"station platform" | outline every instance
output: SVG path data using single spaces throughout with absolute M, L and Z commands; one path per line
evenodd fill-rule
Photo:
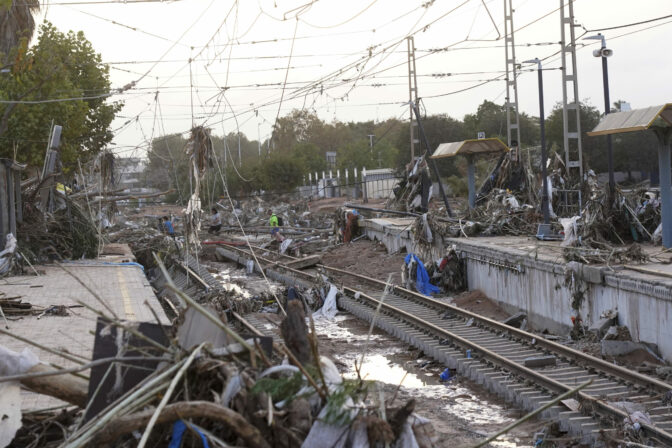
M 390 253 L 413 252 L 426 258 L 439 259 L 453 246 L 466 262 L 469 290 L 478 289 L 511 313 L 524 312 L 528 314 L 528 322 L 538 330 L 546 329 L 557 334 L 568 334 L 572 326 L 572 317 L 579 317 L 588 328 L 598 323 L 605 312 L 614 311 L 618 312 L 618 324 L 628 328 L 634 341 L 646 343 L 658 350 L 664 359 L 672 362 L 672 263 L 672 252 L 663 250 L 661 246 L 641 245 L 645 253 L 660 262 L 615 264 L 589 264 L 565 261 L 561 242 L 538 241 L 534 236 L 510 236 L 455 238 L 434 238 L 430 254 L 421 254 L 415 243 L 413 234 L 414 218 L 378 218 L 359 221 L 369 239 L 381 241 Z
M 16 297 L 37 307 L 47 309 L 53 306 L 64 306 L 67 315 L 54 314 L 15 316 L 7 316 L 9 329 L 5 329 L 5 323 L 0 317 L 0 326 L 8 332 L 48 348 L 66 352 L 86 363 L 91 360 L 94 342 L 94 333 L 98 315 L 93 310 L 99 311 L 109 316 L 113 312 L 118 318 L 131 322 L 157 322 L 157 316 L 161 324 L 169 325 L 170 322 L 144 274 L 142 267 L 136 263 L 128 245 L 115 244 L 106 246 L 98 259 L 68 262 L 57 265 L 39 265 L 34 267 L 40 275 L 28 275 L 8 277 L 0 280 L 0 298 Z M 42 362 L 65 368 L 74 367 L 78 364 L 61 356 L 4 334 L 0 334 L 0 345 L 18 352 L 28 347 Z M 22 400 L 23 410 L 42 409 L 65 404 L 57 399 L 44 395 L 35 394 L 25 391 Z

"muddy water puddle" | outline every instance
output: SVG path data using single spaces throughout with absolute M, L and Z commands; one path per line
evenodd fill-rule
M 441 440 L 440 447 L 468 447 L 519 418 L 523 413 L 509 407 L 505 403 L 473 383 L 457 376 L 447 382 L 440 381 L 439 375 L 445 367 L 413 348 L 376 329 L 369 336 L 369 325 L 349 314 L 340 312 L 333 320 L 319 319 L 315 321 L 321 354 L 331 358 L 345 378 L 356 379 L 358 374 L 354 363 L 361 364 L 359 375 L 365 380 L 379 382 L 387 400 L 396 397 L 393 406 L 401 406 L 412 398 L 416 399 L 416 413 L 431 420 Z M 247 298 L 268 293 L 268 283 L 256 274 L 248 275 L 245 269 L 230 263 L 215 263 L 210 266 L 218 268 L 212 274 L 225 287 Z M 535 421 L 523 426 L 488 446 L 506 448 L 533 446 L 532 435 L 544 426 L 543 422 Z M 284 287 L 271 281 L 271 286 L 276 293 L 282 293 Z
M 412 398 L 416 399 L 416 413 L 430 419 L 446 443 L 441 446 L 471 446 L 485 435 L 489 434 L 513 422 L 523 414 L 513 410 L 496 397 L 469 381 L 458 376 L 447 382 L 441 382 L 439 375 L 445 367 L 413 348 L 377 330 L 369 336 L 369 324 L 359 320 L 349 314 L 339 313 L 333 321 L 321 320 L 316 321 L 316 330 L 320 337 L 320 345 L 322 352 L 333 359 L 344 377 L 354 379 L 359 375 L 354 363 L 360 364 L 359 373 L 362 379 L 381 383 L 387 397 L 398 396 L 395 405 L 401 405 Z M 531 437 L 537 427 L 544 426 L 539 421 L 532 425 L 517 431 L 489 445 L 495 447 L 532 447 Z

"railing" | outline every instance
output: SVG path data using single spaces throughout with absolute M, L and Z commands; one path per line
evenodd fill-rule
M 344 196 L 348 198 L 361 198 L 366 202 L 370 199 L 383 199 L 391 197 L 395 187 L 401 178 L 391 169 L 379 169 L 367 171 L 365 167 L 360 170 L 355 169 L 349 170 L 335 170 L 335 177 L 333 170 L 321 172 L 321 178 L 318 173 L 310 173 L 304 177 L 304 185 L 298 188 L 301 197 L 316 197 L 327 198 Z

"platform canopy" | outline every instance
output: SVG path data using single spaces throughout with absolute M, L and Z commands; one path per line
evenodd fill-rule
M 507 145 L 497 138 L 487 138 L 485 139 L 474 139 L 448 143 L 444 143 L 440 144 L 431 157 L 435 159 L 455 156 L 460 155 L 466 156 L 469 155 L 483 155 L 510 151 Z
M 641 109 L 637 109 L 630 111 L 619 112 L 607 114 L 597 126 L 592 131 L 587 133 L 590 136 L 596 136 L 646 130 L 654 126 L 658 126 L 667 127 L 672 126 L 672 102 L 667 104 L 658 106 L 653 106 Z

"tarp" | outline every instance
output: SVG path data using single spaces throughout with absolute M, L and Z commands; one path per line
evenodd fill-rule
M 430 283 L 429 276 L 421 260 L 414 254 L 408 254 L 405 258 L 405 263 L 408 265 L 413 258 L 415 260 L 417 265 L 416 270 L 416 290 L 421 293 L 428 296 L 434 293 L 439 293 L 440 289 L 434 285 Z

